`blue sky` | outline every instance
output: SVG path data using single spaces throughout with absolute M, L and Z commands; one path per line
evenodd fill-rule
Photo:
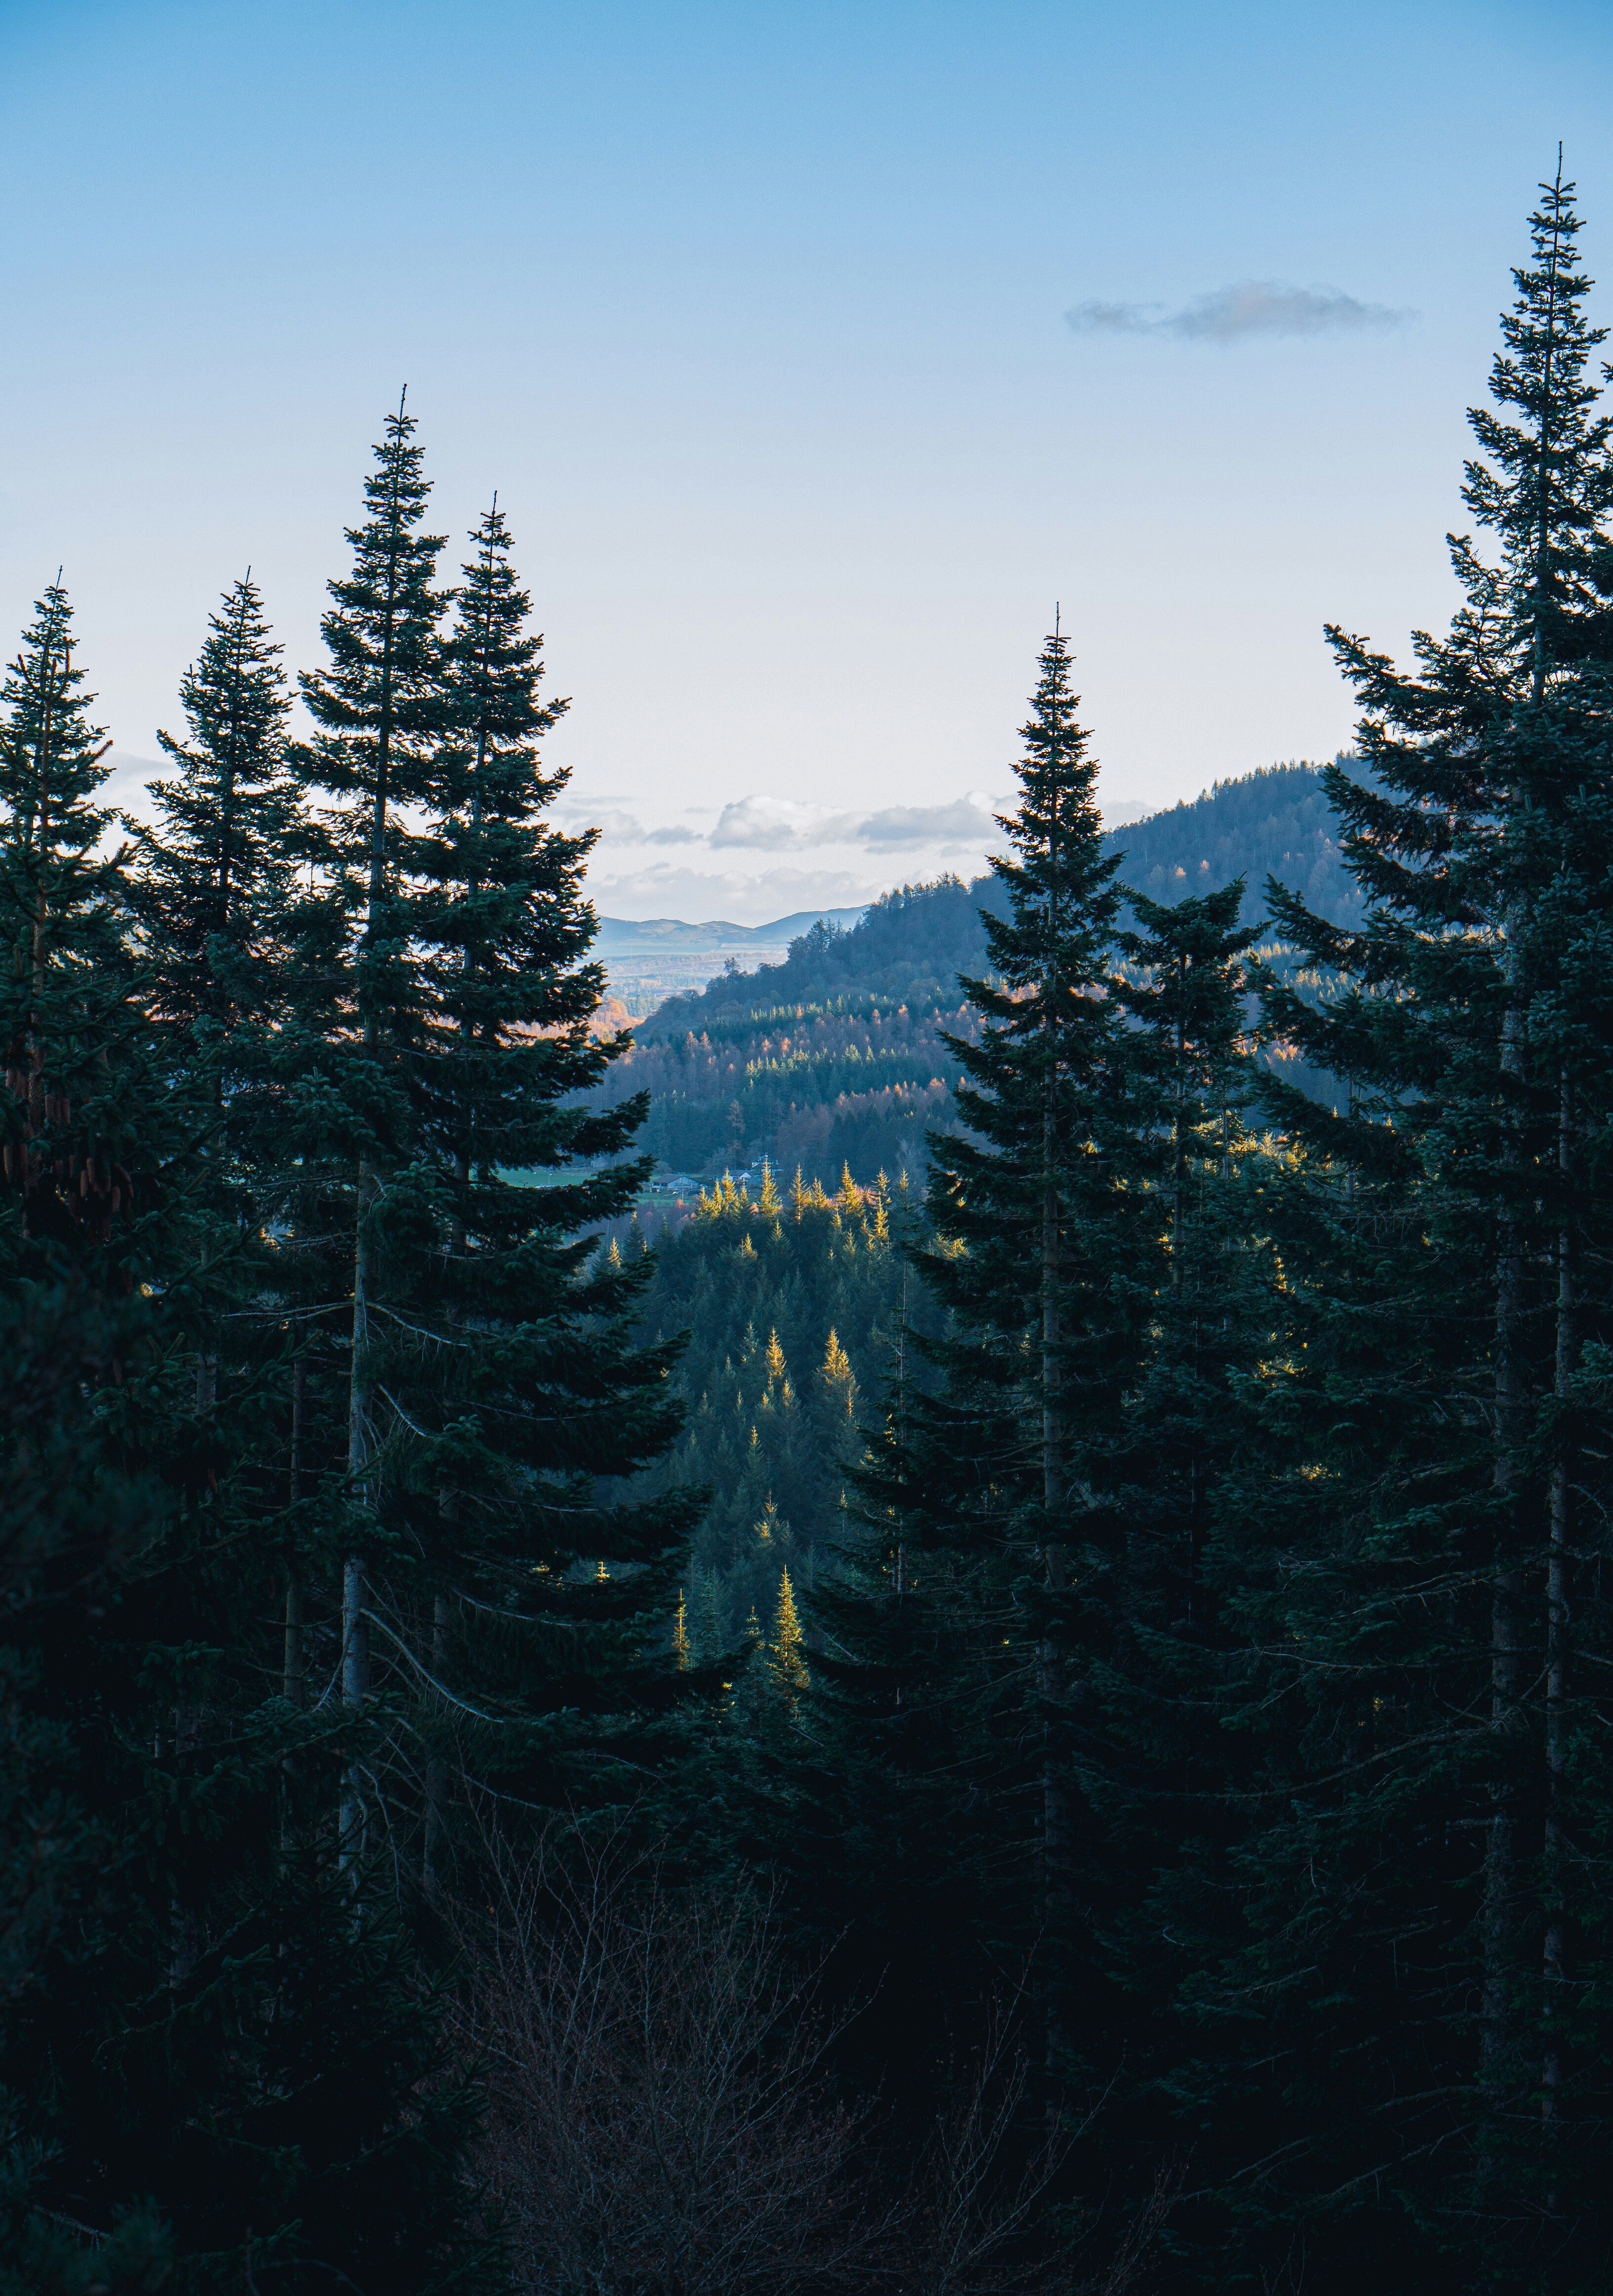
M 317 659 L 318 619 L 381 418 L 406 381 L 436 485 L 436 521 L 457 540 L 497 486 L 572 709 L 553 752 L 573 767 L 573 813 L 607 824 L 594 887 L 607 911 L 761 918 L 979 858 L 988 804 L 1004 795 L 1038 641 L 1060 601 L 1110 802 L 1157 805 L 1277 758 L 1328 755 L 1348 736 L 1349 710 L 1320 634 L 1336 618 L 1395 647 L 1450 611 L 1444 531 L 1458 522 L 1464 406 L 1481 392 L 1534 185 L 1564 138 L 1613 316 L 1613 10 L 1582 4 L 1146 5 L 539 5 L 486 0 L 169 4 L 169 0 L 0 0 L 0 196 L 4 196 L 0 635 L 5 645 L 60 561 L 78 608 L 82 652 L 133 786 L 218 591 L 250 562 L 294 665 Z

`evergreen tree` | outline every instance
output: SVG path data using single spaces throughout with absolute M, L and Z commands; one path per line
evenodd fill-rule
M 137 902 L 160 1013 L 178 1030 L 188 1051 L 274 1009 L 298 823 L 295 796 L 286 768 L 287 691 L 258 591 L 249 573 L 225 594 L 197 660 L 180 681 L 188 742 L 160 731 L 158 740 L 180 777 L 151 784 L 160 830 L 156 834 L 136 829 L 142 847 Z
M 1050 2103 L 1119 2046 L 1090 1973 L 1098 1951 L 1106 1853 L 1084 1784 L 1100 1719 L 1090 1677 L 1123 1606 L 1124 1397 L 1139 1361 L 1160 1250 L 1146 1193 L 1153 1098 L 1138 1040 L 1112 990 L 1117 862 L 1103 853 L 1088 743 L 1076 721 L 1066 640 L 1057 630 L 1045 644 L 1020 765 L 1021 806 L 1004 824 L 1013 851 L 997 865 L 1005 914 L 985 916 L 992 975 L 965 984 L 983 1015 L 980 1042 L 954 1046 L 967 1079 L 959 1097 L 973 1136 L 936 1141 L 928 1209 L 934 1235 L 917 1261 L 947 1321 L 922 1342 L 923 1381 L 909 1369 L 914 1335 L 902 1318 L 885 1427 L 853 1478 L 859 1498 L 832 1576 L 822 1577 L 808 1608 L 815 1639 L 788 1861 L 804 1926 L 820 1937 L 855 1907 L 841 1973 L 880 1990 L 859 2038 L 921 2117 L 991 2028 L 992 1991 L 1038 1960 L 1040 2054 Z
M 430 488 L 404 398 L 386 424 L 365 490 L 366 521 L 347 532 L 352 570 L 328 586 L 333 603 L 320 625 L 330 667 L 300 676 L 302 697 L 318 732 L 292 759 L 301 780 L 325 793 L 322 883 L 295 920 L 300 944 L 291 1021 L 277 1064 L 288 1097 L 284 1144 L 288 1184 L 300 1201 L 289 1208 L 292 1234 L 322 1239 L 342 1197 L 350 1202 L 350 1253 L 315 1245 L 300 1287 L 351 1300 L 346 1374 L 345 1465 L 351 1523 L 342 1565 L 342 1678 L 344 1702 L 358 1715 L 372 1691 L 370 1571 L 382 1538 L 376 1461 L 381 1446 L 371 1311 L 383 1185 L 411 1159 L 418 1132 L 402 1069 L 420 1034 L 422 995 L 399 865 L 400 814 L 434 795 L 433 768 L 444 717 L 440 625 L 447 602 L 432 586 L 443 538 L 421 530 Z M 369 1845 L 370 1783 L 357 1762 L 347 1773 L 341 1821 L 345 1858 L 356 1871 Z
M 453 1833 L 458 1776 L 515 1784 L 527 1800 L 590 1798 L 621 1770 L 622 1736 L 646 1760 L 646 1715 L 684 1694 L 664 1652 L 691 1500 L 674 1488 L 641 1501 L 622 1480 L 664 1450 L 677 1423 L 667 1379 L 673 1347 L 635 1348 L 629 1328 L 649 1268 L 595 1250 L 588 1230 L 629 1210 L 647 1168 L 628 1154 L 641 1105 L 591 1112 L 584 1099 L 614 1055 L 589 1028 L 605 984 L 587 955 L 595 924 L 580 888 L 592 835 L 567 836 L 546 817 L 565 779 L 542 769 L 540 742 L 565 705 L 540 698 L 541 653 L 497 508 L 478 527 L 451 630 L 436 636 L 435 543 L 417 533 L 425 483 L 402 415 L 379 450 L 370 524 L 354 537 L 358 568 L 325 626 L 337 666 L 305 690 L 328 733 L 299 762 L 333 789 L 322 876 L 292 915 L 300 948 L 275 1068 L 286 1306 L 302 1325 L 306 1406 L 295 1442 L 316 1542 L 347 1521 L 341 1646 L 347 1706 L 357 1718 L 383 1689 L 347 1772 L 341 1833 L 355 1875 L 382 1844 L 437 1898 L 467 1832 Z M 350 1353 L 330 1320 L 346 1294 L 353 1320 Z M 353 1249 L 331 1249 L 345 1215 Z
M 8 840 L 18 854 L 41 866 L 62 856 L 78 857 L 89 852 L 109 825 L 111 815 L 91 803 L 111 771 L 102 762 L 111 741 L 87 720 L 92 698 L 82 691 L 85 673 L 73 663 L 72 609 L 59 578 L 36 604 L 34 620 L 24 634 L 20 652 L 10 665 L 0 701 L 6 712 L 4 749 L 0 751 L 0 790 L 8 815 Z
M 1284 1446 L 1305 1424 L 1310 1463 L 1266 1478 L 1222 1565 L 1252 1659 L 1245 1695 L 1290 1723 L 1269 1745 L 1273 1801 L 1245 1865 L 1249 1942 L 1205 2000 L 1263 1985 L 1280 2005 L 1250 2038 L 1294 2066 L 1285 2118 L 1306 2135 L 1264 2203 L 1283 2222 L 1363 2175 L 1405 2192 L 1424 2224 L 1502 2286 L 1588 2286 L 1607 2237 L 1590 2133 L 1604 2109 L 1608 2046 L 1592 2006 L 1602 1945 L 1593 1821 L 1576 1799 L 1601 1774 L 1574 1683 L 1570 1635 L 1601 1641 L 1597 1600 L 1570 1608 L 1572 1577 L 1597 1554 L 1598 1469 L 1579 1447 L 1595 1418 L 1580 1374 L 1604 1320 L 1593 1143 L 1601 1134 L 1607 1014 L 1592 952 L 1602 937 L 1613 750 L 1605 594 L 1613 428 L 1595 408 L 1571 188 L 1558 175 L 1531 219 L 1532 246 L 1475 430 L 1486 460 L 1469 466 L 1468 505 L 1501 545 L 1493 565 L 1465 538 L 1453 545 L 1465 601 L 1447 639 L 1420 638 L 1414 673 L 1337 631 L 1333 642 L 1365 709 L 1359 742 L 1371 780 L 1328 775 L 1348 859 L 1370 903 L 1360 932 L 1337 931 L 1274 887 L 1272 911 L 1307 963 L 1340 977 L 1342 994 L 1319 1009 L 1281 982 L 1264 990 L 1271 1025 L 1348 1086 L 1348 1110 L 1330 1113 L 1270 1080 L 1263 1092 L 1304 1152 L 1311 1216 L 1284 1262 L 1316 1266 L 1313 1293 L 1265 1406 Z M 1396 2234 L 1365 2209 L 1329 2284 L 1352 2285 Z
M 1142 1191 L 1150 1102 L 1111 981 L 1119 858 L 1106 855 L 1094 791 L 1097 766 L 1075 716 L 1067 640 L 1057 629 L 1046 643 L 1019 764 L 1020 807 L 1001 822 L 1013 852 L 994 863 L 1008 914 L 984 916 L 992 976 L 964 983 L 984 1018 L 980 1043 L 955 1045 L 964 1078 L 958 1103 L 973 1133 L 940 1149 L 930 1190 L 931 1218 L 946 1250 L 927 1256 L 924 1271 L 954 1320 L 941 1357 L 948 1379 L 939 1407 L 918 1416 L 926 1504 L 1040 1569 L 1041 1590 L 1022 1605 L 1036 1624 L 1037 1710 L 1041 1735 L 1041 1842 L 1046 2068 L 1055 2085 L 1074 2070 L 1078 1965 L 1090 1954 L 1077 1903 L 1077 1729 L 1085 1698 L 1077 1654 L 1107 1632 L 1125 1603 L 1115 1485 L 1122 1406 L 1154 1293 L 1158 1245 Z M 1093 1882 L 1083 1874 L 1079 1892 L 1091 1905 Z
M 769 1655 L 772 1677 L 778 1693 L 794 1714 L 810 1677 L 802 1653 L 803 1633 L 795 1606 L 788 1570 L 785 1568 L 780 1570 Z
M 1259 926 L 1239 927 L 1243 886 L 1235 882 L 1167 908 L 1132 892 L 1129 902 L 1140 930 L 1123 932 L 1117 943 L 1132 973 L 1114 982 L 1115 997 L 1138 1027 L 1163 1136 L 1156 1177 L 1168 1231 L 1164 1288 L 1156 1304 L 1146 1367 L 1129 1408 L 1134 1488 L 1129 1509 L 1134 1529 L 1156 1554 L 1151 1577 L 1164 1597 L 1157 1625 L 1193 1632 L 1206 1625 L 1202 1569 L 1216 1472 L 1237 1414 L 1232 1377 L 1248 1365 L 1248 1325 L 1228 1314 L 1238 1283 L 1237 1255 L 1248 1236 L 1239 1172 L 1250 1163 L 1243 1122 L 1247 1063 L 1243 1049 L 1247 986 L 1242 958 L 1263 934 Z
M 675 1345 L 634 1346 L 629 1331 L 650 1271 L 645 1260 L 597 1256 L 587 1231 L 629 1210 L 649 1166 L 628 1152 L 644 1109 L 636 1100 L 599 1113 L 585 1102 L 617 1051 L 590 1030 L 605 980 L 586 955 L 596 927 L 580 887 L 594 834 L 565 835 L 545 816 L 567 776 L 543 771 L 539 743 L 564 705 L 540 701 L 541 645 L 512 563 L 506 522 L 495 506 L 477 528 L 445 657 L 442 724 L 424 827 L 399 840 L 419 972 L 419 1028 L 404 1070 L 416 1129 L 415 1160 L 392 1173 L 376 1226 L 376 1278 L 385 1328 L 370 1341 L 375 1389 L 392 1421 L 380 1470 L 382 1505 L 399 1543 L 424 1561 L 416 1587 L 399 1570 L 388 1588 L 389 1631 L 425 1697 L 419 1726 L 434 1743 L 424 1851 L 428 1877 L 440 1868 L 444 1804 L 456 1743 L 474 1742 L 479 1777 L 519 1776 L 528 1795 L 587 1794 L 617 1759 L 613 1739 L 680 1693 L 661 1654 L 693 1505 L 678 1488 L 646 1498 L 622 1485 L 665 1450 L 678 1424 L 667 1382 Z

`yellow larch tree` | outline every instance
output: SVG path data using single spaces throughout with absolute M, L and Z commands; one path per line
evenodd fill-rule
M 774 1621 L 774 1633 L 768 1657 L 774 1685 L 794 1711 L 808 1684 L 808 1672 L 803 1655 L 804 1636 L 794 1603 L 788 1568 L 781 1570 Z

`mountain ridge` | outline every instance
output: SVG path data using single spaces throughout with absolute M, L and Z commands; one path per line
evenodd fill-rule
M 605 1090 L 612 1101 L 645 1089 L 652 1095 L 643 1141 L 663 1165 L 682 1175 L 743 1168 L 769 1155 L 777 1165 L 836 1184 L 844 1163 L 860 1183 L 922 1168 L 926 1132 L 951 1127 L 957 1059 L 946 1039 L 970 1037 L 978 1021 L 959 982 L 987 970 L 983 911 L 1003 902 L 1001 882 L 988 873 L 967 884 L 954 875 L 882 895 L 849 930 L 819 919 L 794 941 L 781 962 L 723 973 L 695 991 L 671 996 L 634 1029 L 635 1046 L 613 1065 Z M 1245 918 L 1263 919 L 1265 876 L 1275 875 L 1334 922 L 1356 924 L 1363 913 L 1360 890 L 1346 868 L 1316 765 L 1290 762 L 1215 784 L 1199 797 L 1106 833 L 1106 849 L 1121 857 L 1121 883 L 1164 905 L 1243 877 Z M 1288 1070 L 1304 1088 L 1323 1091 L 1326 1081 Z M 1265 954 L 1282 962 L 1275 939 Z
M 866 914 L 867 904 L 858 906 L 801 910 L 760 925 L 745 926 L 728 920 L 687 921 L 674 918 L 633 920 L 600 916 L 595 947 L 599 955 L 655 954 L 681 949 L 701 953 L 761 947 L 785 947 L 823 918 L 842 930 L 850 930 Z

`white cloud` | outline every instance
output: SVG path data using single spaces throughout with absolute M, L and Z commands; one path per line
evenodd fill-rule
M 784 800 L 753 795 L 725 805 L 709 838 L 712 848 L 742 848 L 764 851 L 780 851 L 840 840 L 835 834 L 835 824 L 844 817 Z
M 1161 305 L 1095 300 L 1080 304 L 1066 313 L 1066 322 L 1076 333 L 1171 335 L 1183 340 L 1230 343 L 1261 338 L 1303 337 L 1393 329 L 1414 316 L 1410 310 L 1366 302 L 1330 286 L 1300 287 L 1278 281 L 1245 281 L 1203 293 L 1173 312 Z
M 753 877 L 707 872 L 671 863 L 656 863 L 639 870 L 615 873 L 590 872 L 586 890 L 599 914 L 640 919 L 666 915 L 697 922 L 720 919 L 743 924 L 758 924 L 805 909 L 853 906 L 868 903 L 885 889 L 884 882 L 849 871 L 775 868 Z
M 148 785 L 152 779 L 174 778 L 175 770 L 170 760 L 148 758 L 114 747 L 103 761 L 111 770 L 95 801 L 145 823 L 154 818 Z
M 887 808 L 868 812 L 837 812 L 753 794 L 724 806 L 709 840 L 712 849 L 733 848 L 780 852 L 848 844 L 879 849 L 918 849 L 981 853 L 999 834 L 990 808 L 972 796 L 934 806 Z
M 861 822 L 858 841 L 882 848 L 935 846 L 944 849 L 983 849 L 986 844 L 1001 841 L 993 813 L 972 796 L 944 804 L 925 807 L 891 807 L 867 815 Z

